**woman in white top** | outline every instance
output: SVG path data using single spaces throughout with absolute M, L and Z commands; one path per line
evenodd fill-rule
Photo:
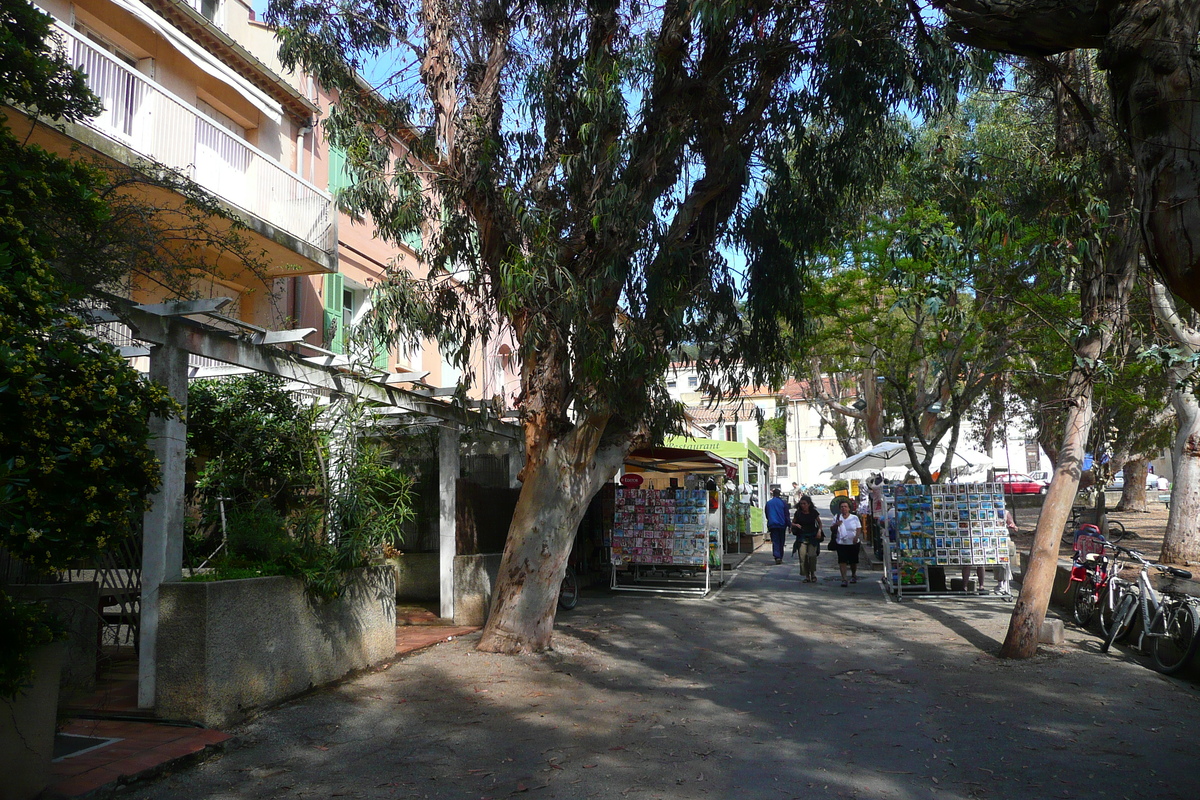
M 862 524 L 858 516 L 852 514 L 849 500 L 843 500 L 839 505 L 834 524 L 835 544 L 843 587 L 847 586 L 847 570 L 849 566 L 851 583 L 856 583 L 856 576 L 861 538 Z

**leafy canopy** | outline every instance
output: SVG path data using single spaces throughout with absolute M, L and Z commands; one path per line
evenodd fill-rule
M 585 421 L 614 439 L 664 430 L 678 412 L 660 383 L 670 354 L 686 343 L 696 346 L 705 389 L 729 391 L 746 383 L 775 381 L 805 330 L 804 275 L 792 255 L 822 243 L 838 225 L 845 202 L 881 176 L 895 145 L 886 121 L 901 103 L 921 112 L 936 108 L 960 70 L 956 52 L 924 27 L 903 1 L 778 4 L 687 1 L 407 2 L 275 0 L 267 19 L 278 27 L 284 64 L 304 67 L 337 97 L 324 131 L 345 153 L 356 184 L 339 198 L 346 209 L 373 219 L 381 235 L 395 242 L 424 225 L 427 276 L 397 276 L 375 302 L 381 329 L 393 336 L 435 335 L 466 369 L 473 346 L 492 337 L 514 335 L 524 364 L 521 404 L 525 419 L 558 435 Z M 790 153 L 802 153 L 805 172 L 784 184 L 767 180 Z M 370 66 L 377 84 L 369 87 L 358 73 Z M 783 230 L 791 247 L 777 246 Z

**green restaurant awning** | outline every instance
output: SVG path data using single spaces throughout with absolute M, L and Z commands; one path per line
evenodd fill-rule
M 767 465 L 769 460 L 765 453 L 759 446 L 752 442 L 742 442 L 695 438 L 680 436 L 671 436 L 664 439 L 664 446 L 692 450 L 701 450 L 711 452 L 723 458 L 734 460 L 744 460 L 751 457 Z

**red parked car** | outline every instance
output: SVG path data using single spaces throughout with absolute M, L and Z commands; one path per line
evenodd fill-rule
M 1024 473 L 998 473 L 995 480 L 1002 484 L 1004 493 L 1023 494 L 1044 494 L 1048 489 L 1043 482 L 1039 481 Z

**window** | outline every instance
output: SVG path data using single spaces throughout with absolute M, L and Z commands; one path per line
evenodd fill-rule
M 737 441 L 737 424 L 730 424 L 725 426 L 725 441 Z
M 775 470 L 777 478 L 788 478 L 788 469 L 787 465 L 780 464 L 777 465 Z
M 224 29 L 223 20 L 218 17 L 222 9 L 222 0 L 185 0 L 185 4 L 190 6 L 199 13 L 202 17 L 220 29 Z
M 698 385 L 698 377 L 694 375 L 687 377 L 687 384 L 688 388 L 696 388 Z
M 678 382 L 674 379 L 668 379 L 666 383 L 667 388 L 676 388 Z

